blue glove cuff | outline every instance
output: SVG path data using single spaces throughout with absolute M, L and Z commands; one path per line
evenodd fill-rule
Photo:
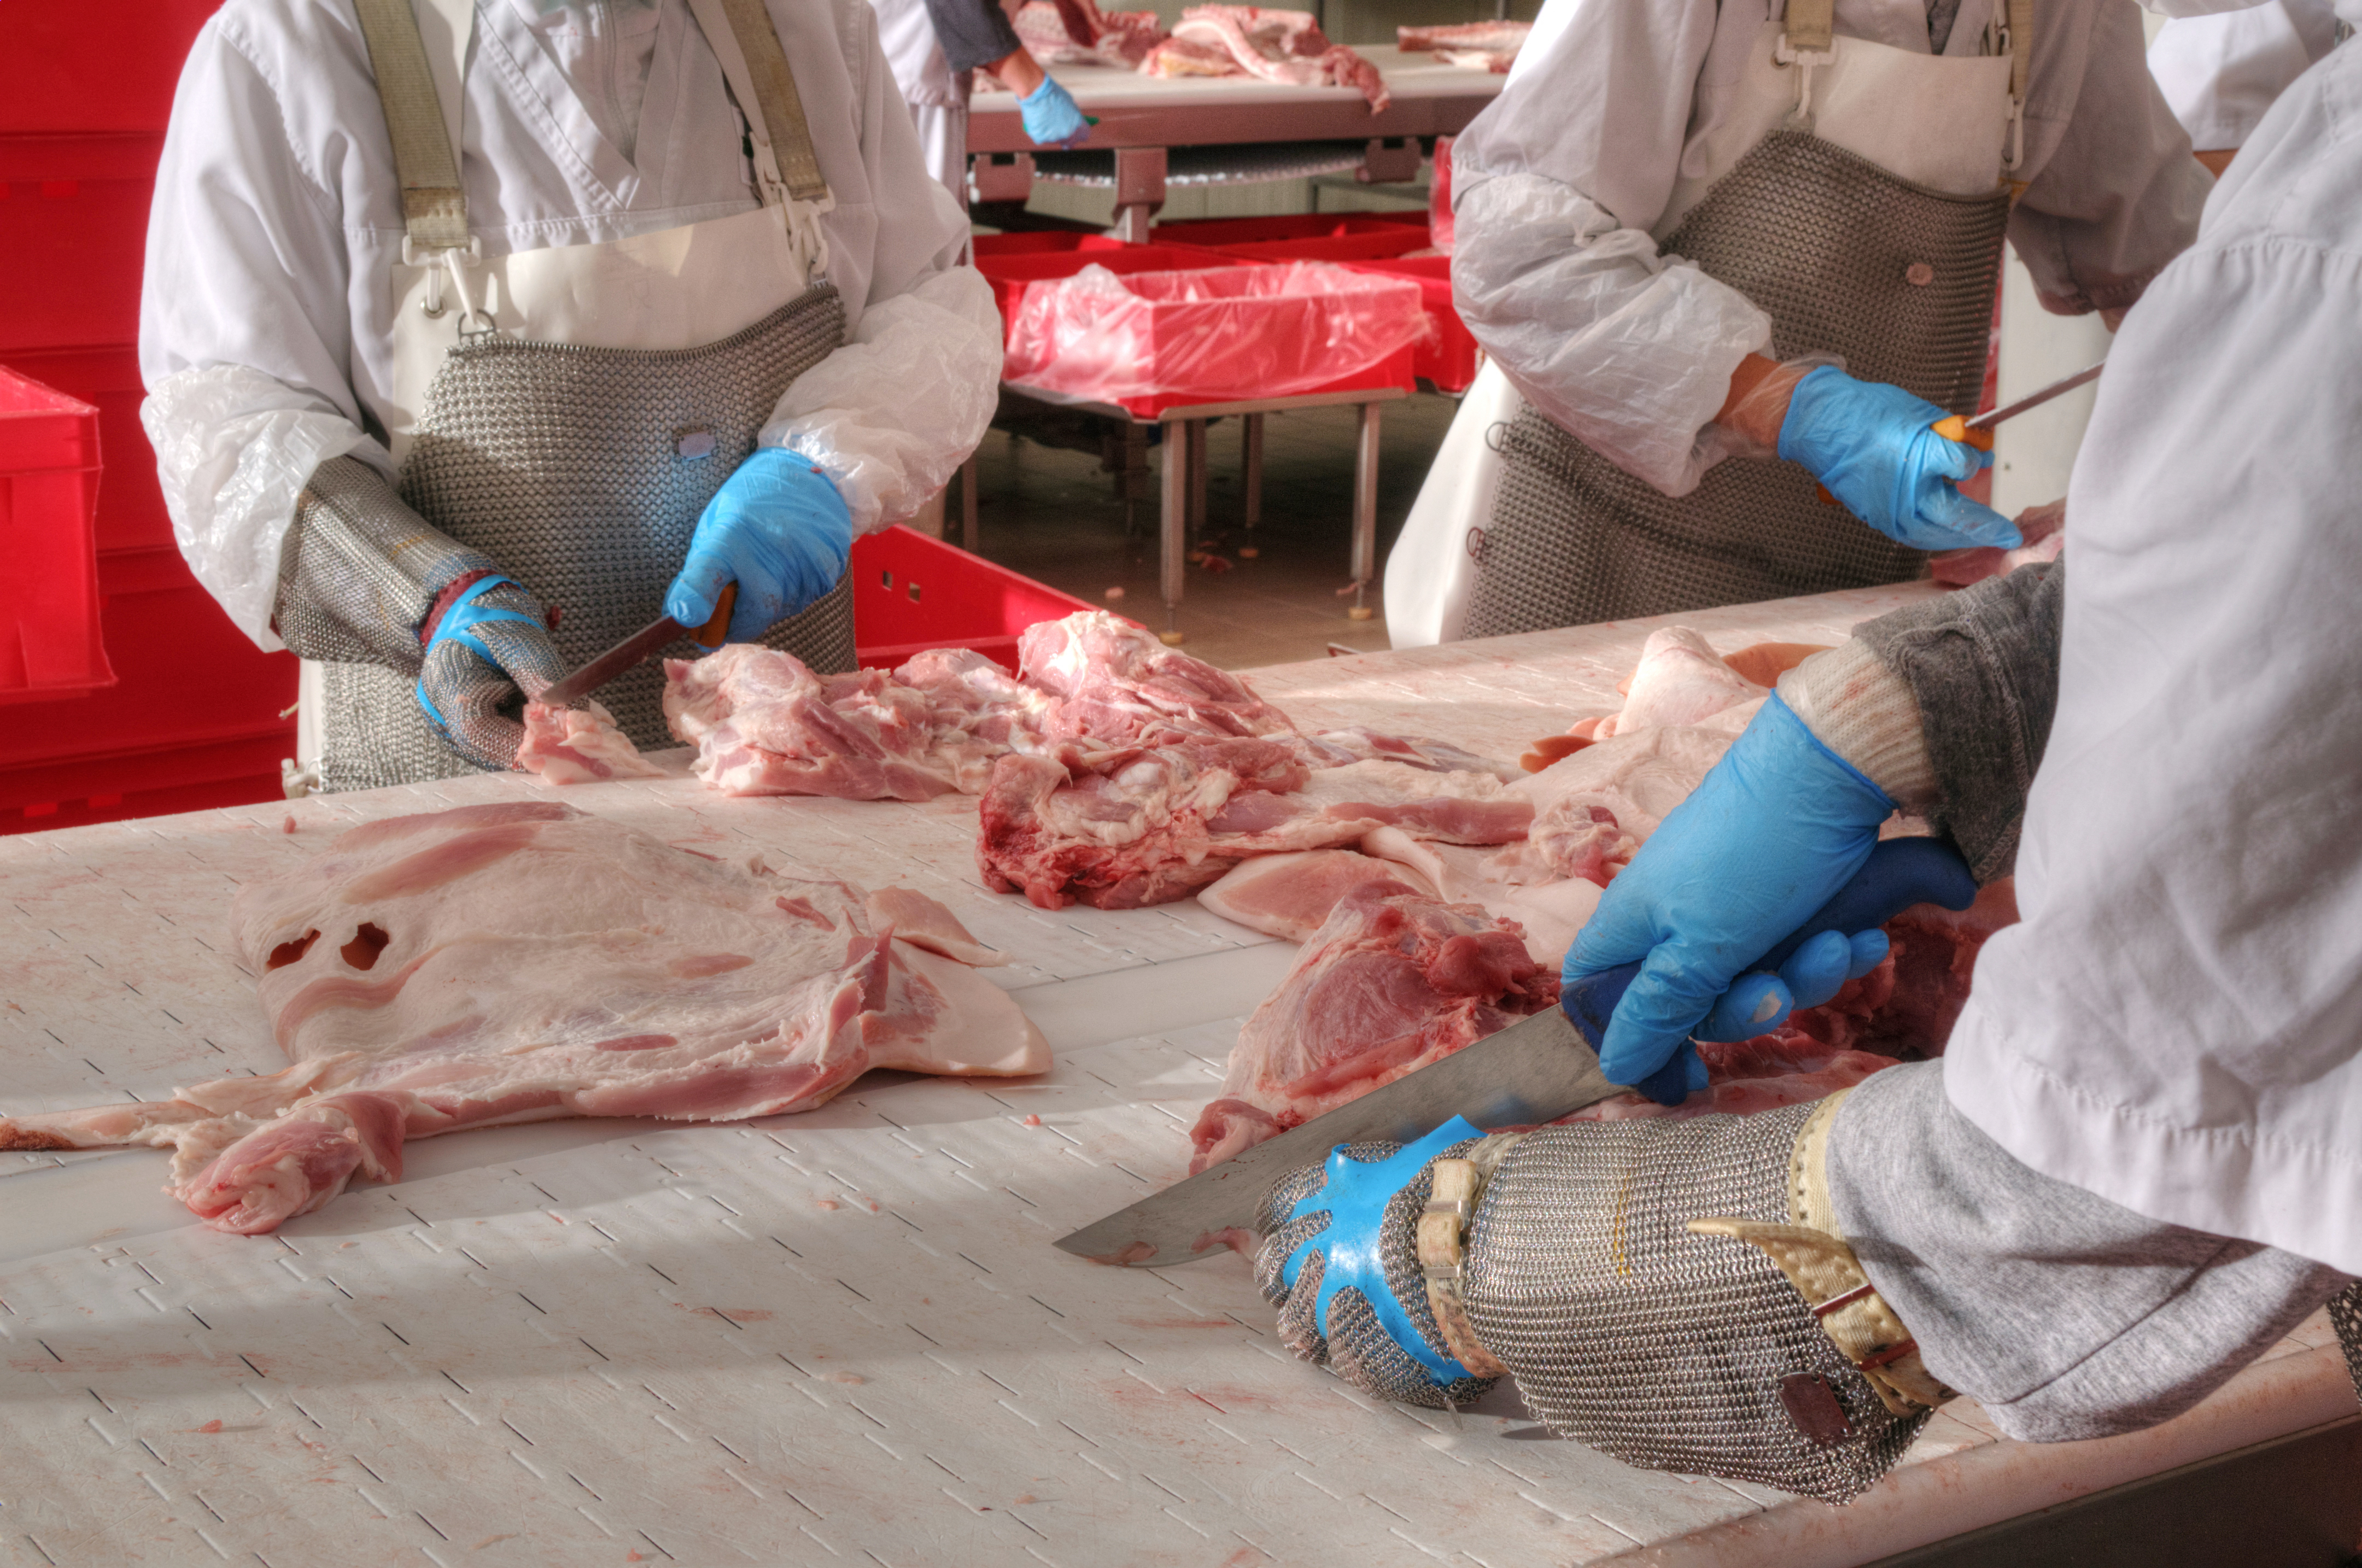
M 1767 726 L 1767 734 L 1772 730 L 1793 726 L 1795 735 L 1860 786 L 1877 805 L 1882 808 L 1879 821 L 1899 809 L 1896 802 L 1869 777 L 1824 741 L 1783 702 L 1776 690 L 1771 693 L 1749 727 L 1750 732 L 1758 725 Z
M 523 587 L 505 576 L 489 575 L 469 585 L 446 611 L 429 642 L 427 652 L 452 639 L 460 642 L 494 668 L 502 668 L 500 662 L 471 628 L 487 622 L 520 622 L 546 629 L 538 618 L 516 610 L 486 606 L 477 602 L 479 596 L 498 586 Z M 447 722 L 428 696 L 422 675 L 414 689 L 417 701 L 436 725 L 447 729 Z
M 1360 1290 L 1388 1335 L 1441 1386 L 1476 1375 L 1455 1360 L 1434 1352 L 1388 1286 L 1380 1250 L 1385 1208 L 1428 1164 L 1454 1143 L 1485 1136 L 1482 1131 L 1457 1116 L 1381 1162 L 1352 1160 L 1339 1145 L 1326 1162 L 1326 1186 L 1297 1201 L 1289 1219 L 1326 1210 L 1330 1216 L 1330 1228 L 1304 1242 L 1290 1254 L 1282 1270 L 1282 1280 L 1292 1288 L 1307 1256 L 1315 1250 L 1325 1253 L 1324 1268 L 1316 1306 L 1316 1324 L 1324 1337 L 1330 1333 L 1330 1306 L 1336 1290 L 1350 1286 Z

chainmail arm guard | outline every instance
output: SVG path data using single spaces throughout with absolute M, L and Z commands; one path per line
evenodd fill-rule
M 465 573 L 495 571 L 495 562 L 439 532 L 397 497 L 392 486 L 366 462 L 343 456 L 320 465 L 303 491 L 282 549 L 274 623 L 279 635 L 300 657 L 326 662 L 373 664 L 415 677 L 425 658 L 419 633 L 438 591 Z
M 1468 1231 L 1465 1295 L 1469 1319 L 1482 1345 L 1507 1367 L 1528 1406 L 1553 1430 L 1636 1465 L 1763 1484 L 1838 1503 L 1859 1495 L 1897 1461 L 1926 1419 L 1893 1415 L 1833 1343 L 1796 1290 L 1763 1253 L 1737 1241 L 1689 1234 L 1687 1220 L 1715 1215 L 1789 1223 L 1788 1177 L 1798 1131 L 1816 1108 L 1808 1103 L 1752 1115 L 1582 1123 L 1543 1129 L 1512 1148 L 1485 1188 Z M 1803 1432 L 1783 1401 L 1783 1381 L 1818 1377 L 1844 1412 L 1843 1434 L 1821 1442 Z

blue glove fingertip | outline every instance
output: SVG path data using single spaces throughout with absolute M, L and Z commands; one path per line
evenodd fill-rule
M 1852 935 L 1849 942 L 1849 960 L 1846 975 L 1849 980 L 1860 978 L 1883 962 L 1891 948 L 1890 941 L 1884 931 L 1873 929 Z

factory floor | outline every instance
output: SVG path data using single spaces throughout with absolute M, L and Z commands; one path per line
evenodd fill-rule
M 1378 582 L 1365 597 L 1374 617 L 1358 622 L 1348 616 L 1351 525 L 1356 411 L 1342 407 L 1266 415 L 1262 520 L 1255 535 L 1256 558 L 1240 556 L 1242 421 L 1215 423 L 1209 436 L 1208 543 L 1227 569 L 1189 566 L 1179 621 L 1187 651 L 1223 668 L 1241 668 L 1317 658 L 1337 646 L 1367 652 L 1388 646 Z M 979 448 L 979 533 L 982 554 L 1011 569 L 1161 630 L 1154 484 L 1127 536 L 1124 505 L 1096 456 L 1041 445 L 996 427 Z M 1445 396 L 1421 394 L 1383 405 L 1376 536 L 1379 572 L 1458 404 Z M 1153 474 L 1162 467 L 1161 448 L 1148 457 Z

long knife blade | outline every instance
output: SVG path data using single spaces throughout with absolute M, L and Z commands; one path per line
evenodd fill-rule
M 1191 1260 L 1224 1244 L 1224 1232 L 1252 1224 L 1255 1209 L 1273 1181 L 1291 1168 L 1321 1161 L 1336 1144 L 1374 1140 L 1410 1142 L 1457 1113 L 1485 1128 L 1545 1122 L 1626 1090 L 1601 1074 L 1597 1056 L 1562 1010 L 1554 1006 L 1304 1123 L 1056 1242 L 1057 1247 L 1102 1263 L 1157 1266 Z
M 690 630 L 668 616 L 663 616 L 543 690 L 534 700 L 548 707 L 569 707 L 685 635 L 692 635 Z M 701 646 L 710 649 L 721 646 L 736 595 L 735 582 L 723 586 L 713 618 L 693 634 Z
M 1321 1161 L 1338 1144 L 1366 1141 L 1409 1142 L 1458 1114 L 1486 1129 L 1546 1123 L 1628 1089 L 1603 1075 L 1595 1048 L 1618 1001 L 1641 967 L 1637 962 L 1585 977 L 1568 988 L 1558 1006 L 1526 1019 L 1058 1240 L 1059 1248 L 1098 1263 L 1152 1266 L 1186 1262 L 1225 1245 L 1229 1231 L 1249 1228 L 1270 1185 L 1291 1168 Z M 1965 910 L 1977 895 L 1977 885 L 1956 849 L 1936 838 L 1906 837 L 1880 842 L 1858 873 L 1812 917 L 1747 968 L 1775 971 L 1805 940 L 1824 931 L 1861 932 L 1880 927 L 1905 909 L 1924 902 Z
M 1988 411 L 1965 421 L 1966 427 L 1972 429 L 1989 429 L 2051 401 L 2096 379 L 2105 367 L 2104 360 L 2047 385 L 2009 404 Z

